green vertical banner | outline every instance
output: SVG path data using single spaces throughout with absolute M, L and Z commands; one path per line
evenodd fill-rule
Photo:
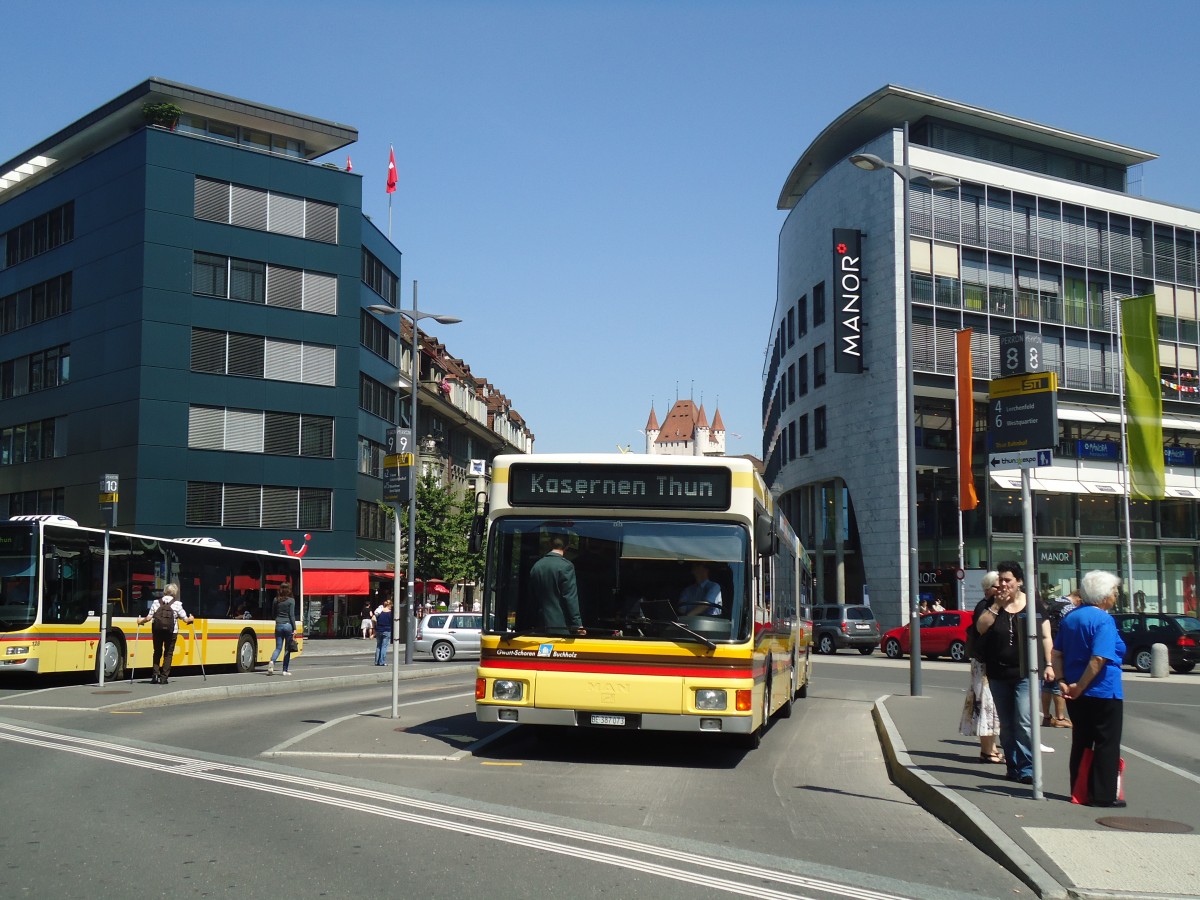
M 1127 421 L 1128 467 L 1131 497 L 1139 499 L 1162 499 L 1165 495 L 1164 455 L 1162 429 L 1162 402 L 1158 353 L 1155 296 L 1150 295 L 1121 300 L 1121 323 Z

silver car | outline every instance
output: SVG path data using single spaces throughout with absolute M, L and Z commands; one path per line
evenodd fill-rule
M 436 613 L 427 615 L 417 624 L 415 650 L 419 652 L 430 652 L 437 661 L 449 661 L 458 653 L 478 654 L 480 650 L 480 638 L 482 627 L 482 615 L 478 613 Z

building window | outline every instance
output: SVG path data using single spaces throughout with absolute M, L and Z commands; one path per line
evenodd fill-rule
M 337 279 L 335 275 L 266 264 L 262 262 L 199 252 L 195 252 L 193 266 L 193 294 L 331 315 L 336 314 Z
M 825 302 L 825 285 L 823 282 L 814 286 L 812 290 L 813 320 L 814 327 L 824 323 L 826 317 Z
M 797 385 L 796 368 L 795 364 L 788 367 L 787 376 L 787 402 L 789 405 L 795 402 L 796 398 L 796 389 Z
M 360 408 L 392 424 L 396 424 L 395 418 L 397 405 L 397 392 L 364 374 L 360 373 Z
M 362 252 L 362 281 L 390 305 L 396 306 L 398 302 L 398 277 L 376 257 L 364 248 Z
M 807 354 L 800 356 L 798 361 L 797 374 L 797 397 L 804 397 L 808 392 L 808 359 Z
M 360 342 L 362 346 L 384 359 L 394 366 L 398 359 L 397 354 L 398 336 L 372 315 L 363 309 L 360 314 Z
M 788 452 L 786 459 L 788 461 L 794 460 L 797 456 L 796 445 L 796 424 L 794 421 L 788 423 L 786 431 Z
M 798 333 L 800 337 L 806 336 L 808 329 L 808 299 L 806 295 L 800 297 L 797 303 L 797 317 Z
M 0 399 L 7 399 L 56 387 L 69 382 L 70 345 L 60 345 L 0 363 Z
M 65 419 L 48 418 L 42 420 L 0 428 L 0 466 L 4 466 L 65 456 Z
M 813 379 L 814 387 L 820 387 L 826 384 L 826 355 L 825 344 L 823 343 L 814 348 L 813 355 Z
M 0 299 L 0 335 L 65 314 L 71 310 L 73 278 L 72 273 L 68 272 L 1 298 Z
M 333 386 L 335 377 L 336 348 L 332 346 L 267 338 L 260 336 L 192 328 L 191 371 L 285 381 L 314 385 Z
M 65 488 L 59 487 L 19 492 L 0 496 L 0 510 L 7 510 L 7 516 L 65 514 Z
M 787 344 L 789 349 L 793 346 L 795 339 L 795 332 L 794 309 L 788 309 L 786 319 Z
M 394 518 L 384 506 L 376 502 L 363 500 L 358 500 L 358 524 L 356 536 L 364 539 L 384 541 L 394 539 L 393 524 Z
M 809 431 L 808 414 L 800 415 L 797 421 L 796 452 L 798 456 L 805 456 L 810 452 L 809 447 Z
M 820 450 L 825 448 L 827 444 L 826 419 L 826 407 L 821 406 L 814 409 L 813 418 L 813 427 L 814 433 L 813 437 L 815 449 Z
M 196 175 L 194 183 L 194 217 L 199 219 L 333 244 L 337 242 L 337 205 L 321 201 L 203 177 Z
M 188 448 L 323 458 L 332 458 L 332 441 L 333 421 L 331 417 L 284 412 L 200 406 L 192 406 L 189 410 Z
M 207 482 L 187 482 L 185 523 L 190 526 L 238 527 L 321 530 L 332 530 L 332 491 L 328 489 L 246 484 L 227 484 Z
M 4 266 L 8 267 L 54 249 L 72 240 L 74 236 L 74 203 L 71 201 L 9 230 L 0 236 L 0 244 L 4 245 Z

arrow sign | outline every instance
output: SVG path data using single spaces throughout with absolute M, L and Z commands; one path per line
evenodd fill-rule
M 988 454 L 988 464 L 991 469 L 1017 469 L 1035 468 L 1052 465 L 1052 450 L 1024 450 L 1012 452 L 994 452 Z

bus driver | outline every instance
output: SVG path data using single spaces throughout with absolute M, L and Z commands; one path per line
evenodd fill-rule
M 707 562 L 697 561 L 692 564 L 691 571 L 694 582 L 686 587 L 681 594 L 677 607 L 679 615 L 708 616 L 719 616 L 722 611 L 722 598 L 720 586 L 709 578 L 710 568 Z

